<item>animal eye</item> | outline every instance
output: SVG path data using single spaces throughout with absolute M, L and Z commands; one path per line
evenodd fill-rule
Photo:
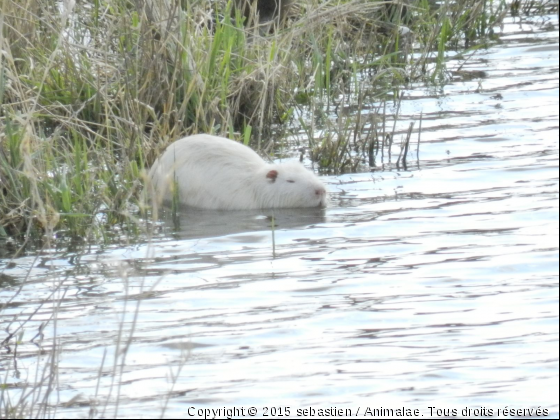
M 287 180 L 288 183 L 295 183 L 295 181 L 293 180 Z

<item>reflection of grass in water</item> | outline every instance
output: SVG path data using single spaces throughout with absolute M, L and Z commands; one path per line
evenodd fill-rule
M 263 38 L 258 30 L 246 33 L 231 18 L 225 4 L 180 2 L 184 8 L 159 9 L 149 1 L 145 9 L 137 9 L 125 0 L 94 2 L 92 8 L 68 10 L 46 2 L 4 0 L 0 14 L 1 42 L 5 52 L 0 58 L 0 97 L 2 101 L 0 159 L 0 235 L 28 239 L 46 234 L 95 242 L 112 240 L 123 231 L 126 237 L 140 228 L 132 215 L 147 207 L 141 197 L 143 171 L 172 139 L 191 133 L 210 132 L 249 141 L 257 148 L 268 147 L 272 128 L 280 134 L 299 111 L 311 110 L 326 122 L 342 98 L 343 104 L 369 105 L 379 100 L 398 102 L 400 87 L 413 81 L 445 82 L 444 52 L 447 47 L 463 48 L 484 40 L 504 10 L 490 2 L 468 0 L 435 6 L 424 0 L 409 4 L 394 2 L 384 6 L 364 0 L 317 3 L 312 0 L 296 5 L 285 28 Z M 325 168 L 335 172 L 355 168 L 355 148 L 369 150 L 369 164 L 374 160 L 371 150 L 380 150 L 394 142 L 375 120 L 387 121 L 384 106 L 377 116 L 360 116 L 360 111 L 338 116 L 339 123 L 326 125 L 331 133 L 318 149 L 312 139 L 314 118 L 300 118 L 309 135 L 315 159 Z M 419 54 L 409 54 L 413 42 Z
M 53 281 L 52 290 L 48 297 L 44 299 L 29 313 L 22 313 L 21 318 L 14 316 L 12 320 L 5 324 L 4 331 L 6 335 L 0 343 L 2 354 L 2 364 L 6 373 L 0 386 L 0 414 L 5 418 L 50 417 L 51 409 L 49 402 L 55 393 L 57 385 L 57 369 L 59 343 L 54 333 L 50 349 L 43 349 L 44 331 L 49 325 L 56 333 L 57 315 L 65 295 L 62 282 Z M 20 360 L 22 356 L 19 348 L 24 345 L 37 347 L 37 367 L 35 372 L 27 371 L 30 377 L 23 377 L 20 367 Z M 48 310 L 50 305 L 51 317 L 40 324 L 36 331 L 31 332 L 33 338 L 24 341 L 27 323 L 32 321 L 39 312 L 43 314 Z M 7 307 L 11 306 L 22 291 L 25 284 L 29 279 L 29 271 L 27 277 L 22 280 L 20 288 L 16 291 L 8 301 L 4 302 L 0 308 L 0 313 L 3 314 Z M 33 352 L 23 352 L 23 361 L 27 359 Z M 37 262 L 37 257 L 33 265 Z
M 76 288 L 74 277 L 59 279 L 53 271 L 52 278 L 46 278 L 45 282 L 52 280 L 51 293 L 33 308 L 31 313 L 25 311 L 19 316 L 15 315 L 10 322 L 4 325 L 5 336 L 1 343 L 2 355 L 2 364 L 5 372 L 0 385 L 0 415 L 4 418 L 51 418 L 56 416 L 58 408 L 89 407 L 89 417 L 117 417 L 121 399 L 128 353 L 132 344 L 143 299 L 151 296 L 159 280 L 147 289 L 143 281 L 139 286 L 130 284 L 126 268 L 121 266 L 120 273 L 124 288 L 122 300 L 123 304 L 116 333 L 112 360 L 108 360 L 108 348 L 105 348 L 99 369 L 94 395 L 89 396 L 80 393 L 68 401 L 61 401 L 57 390 L 61 385 L 58 369 L 61 351 L 66 343 L 60 341 L 57 336 L 57 331 L 59 316 L 65 312 L 61 305 L 69 299 L 67 292 L 71 287 Z M 166 409 L 181 372 L 189 356 L 189 352 L 182 349 L 180 363 L 175 370 L 170 367 L 168 379 L 170 386 L 168 393 L 163 395 L 162 418 Z M 9 305 L 17 299 L 28 279 L 25 279 L 11 299 L 0 307 L 0 312 L 4 312 Z M 43 316 L 50 314 L 48 319 L 39 324 L 33 319 L 39 313 Z M 37 368 L 33 371 L 26 368 L 34 357 Z M 131 290 L 140 287 L 138 293 Z M 102 396 L 101 389 L 107 391 Z M 35 351 L 27 348 L 36 347 Z

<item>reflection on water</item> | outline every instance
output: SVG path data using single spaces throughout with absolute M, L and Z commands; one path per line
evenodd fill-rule
M 468 62 L 462 71 L 485 72 L 483 79 L 461 78 L 436 98 L 421 89 L 410 92 L 402 107 L 403 121 L 424 112 L 420 170 L 351 174 L 326 178 L 333 202 L 324 213 L 277 213 L 273 236 L 269 214 L 183 214 L 178 234 L 160 237 L 144 245 L 71 254 L 52 253 L 0 261 L 3 339 L 13 334 L 0 355 L 0 364 L 13 399 L 24 382 L 39 383 L 50 362 L 48 350 L 55 349 L 56 389 L 50 400 L 60 416 L 112 416 L 117 407 L 121 416 L 185 416 L 190 407 L 204 408 L 241 407 L 290 406 L 295 416 L 297 408 L 417 407 L 428 418 L 431 409 L 462 408 L 517 409 L 543 408 L 558 416 L 558 31 L 533 28 L 530 37 L 511 21 L 504 29 L 503 44 Z
M 162 217 L 166 230 L 173 233 L 174 237 L 178 239 L 186 239 L 220 237 L 242 233 L 269 231 L 271 236 L 272 232 L 278 229 L 286 229 L 309 228 L 316 224 L 325 222 L 325 209 L 319 208 L 289 209 L 279 209 L 256 211 L 218 211 L 183 207 L 177 215 L 173 215 L 171 210 L 164 209 Z M 248 237 L 244 234 L 243 238 Z

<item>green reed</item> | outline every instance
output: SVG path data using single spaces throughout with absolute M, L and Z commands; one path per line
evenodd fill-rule
M 149 207 L 142 192 L 146 169 L 170 142 L 185 135 L 204 131 L 231 137 L 270 151 L 287 125 L 300 121 L 301 112 L 312 110 L 333 132 L 318 150 L 311 144 L 315 158 L 329 171 L 356 170 L 355 153 L 361 142 L 384 145 L 379 139 L 360 139 L 359 131 L 382 133 L 378 126 L 364 125 L 357 112 L 337 116 L 338 122 L 331 121 L 342 98 L 347 105 L 397 99 L 401 88 L 411 82 L 444 83 L 447 48 L 464 49 L 484 42 L 503 15 L 503 8 L 488 0 L 471 0 L 435 5 L 426 1 L 381 3 L 365 0 L 300 2 L 293 10 L 286 25 L 269 34 L 258 28 L 246 28 L 232 3 L 172 1 L 170 8 L 160 7 L 161 2 L 95 1 L 90 9 L 61 10 L 56 1 L 43 2 L 3 0 L 0 12 L 0 45 L 5 52 L 0 58 L 0 182 L 0 236 L 27 240 L 48 235 L 93 241 L 113 239 L 117 225 L 126 231 Z M 309 125 L 310 121 L 304 118 L 300 125 Z

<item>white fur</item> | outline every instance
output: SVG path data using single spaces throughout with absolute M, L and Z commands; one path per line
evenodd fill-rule
M 267 164 L 252 149 L 229 139 L 202 134 L 183 138 L 171 144 L 152 166 L 149 175 L 158 201 L 171 201 L 173 180 L 177 181 L 180 202 L 185 205 L 201 208 L 221 210 L 233 210 L 273 208 L 325 207 L 327 198 L 326 189 L 318 177 L 297 162 L 274 164 Z

